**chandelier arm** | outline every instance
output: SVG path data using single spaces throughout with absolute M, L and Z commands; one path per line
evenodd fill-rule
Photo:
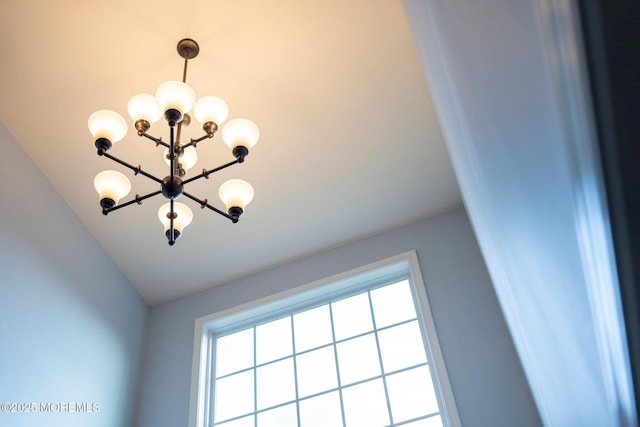
M 150 198 L 159 194 L 162 194 L 160 190 L 153 192 L 143 196 L 138 195 L 133 199 L 125 203 L 120 204 L 108 209 L 103 209 L 104 212 L 109 213 L 115 210 L 126 207 L 134 203 L 141 204 L 143 200 Z
M 199 204 L 200 204 L 201 208 L 205 208 L 206 207 L 215 212 L 227 218 L 233 222 L 235 223 L 239 220 L 238 219 L 233 217 L 225 212 L 216 208 L 208 203 L 206 200 L 202 200 L 186 192 L 183 192 L 183 195 L 188 198 L 189 198 Z
M 134 167 L 136 166 L 131 165 L 126 162 L 119 159 L 105 152 L 103 156 L 108 158 L 134 171 L 134 175 L 140 174 L 152 180 L 162 184 L 162 180 L 142 170 L 140 166 Z
M 184 181 L 183 180 L 183 185 L 185 185 L 193 181 L 203 178 L 208 178 L 208 174 L 209 175 L 216 172 L 241 162 L 237 159 L 233 161 L 213 169 L 206 171 L 208 170 L 202 170 L 204 171 L 200 174 L 195 176 Z
M 213 136 L 213 134 L 206 134 L 196 139 L 191 138 L 190 142 L 184 145 L 183 144 L 183 148 L 186 148 L 190 146 L 194 146 L 194 148 L 197 148 L 197 143 L 198 143 L 206 139 L 214 137 Z
M 167 148 L 169 148 L 169 144 L 166 143 L 162 141 L 162 138 L 156 138 L 151 135 L 150 135 L 145 132 L 142 133 L 138 135 L 143 136 L 151 140 L 156 143 L 156 147 L 157 145 L 161 145 Z

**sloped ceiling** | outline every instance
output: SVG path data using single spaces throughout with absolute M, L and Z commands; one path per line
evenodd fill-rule
M 148 303 L 154 304 L 211 287 L 257 271 L 460 206 L 461 199 L 400 0 L 330 0 L 318 2 L 293 0 L 157 1 L 69 1 L 47 2 L 31 0 L 4 4 L 0 16 L 0 45 L 4 56 L 0 72 L 0 119 Z M 87 128 L 87 116 L 99 109 L 113 109 L 128 119 L 126 105 L 131 96 L 142 92 L 153 93 L 161 82 L 181 79 L 183 62 L 176 52 L 176 43 L 187 36 L 200 43 L 200 55 L 190 62 L 187 82 L 199 96 L 218 95 L 228 103 L 231 117 L 246 117 L 258 124 L 262 136 L 245 163 L 189 185 L 189 192 L 223 209 L 217 195 L 219 184 L 230 178 L 243 178 L 253 185 L 256 196 L 237 225 L 187 200 L 195 218 L 174 247 L 168 247 L 156 210 L 166 201 L 160 196 L 103 217 L 92 182 L 95 175 L 106 168 L 122 171 L 133 181 L 130 197 L 159 189 L 157 184 L 97 155 Z M 161 178 L 167 175 L 161 149 L 134 134 L 131 123 L 127 138 L 115 145 L 111 153 Z M 198 146 L 199 160 L 191 174 L 234 160 L 218 134 Z M 168 129 L 160 122 L 149 132 L 168 141 Z M 196 121 L 183 132 L 187 138 L 203 134 Z

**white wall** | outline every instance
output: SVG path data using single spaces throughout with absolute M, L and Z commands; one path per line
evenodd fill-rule
M 577 1 L 567 0 L 404 0 L 436 109 L 468 212 L 540 413 L 546 426 L 638 426 L 607 208 L 585 67 Z
M 3 149 L 0 171 L 0 355 L 0 403 L 36 403 L 37 413 L 14 413 L 0 412 L 0 426 L 94 427 L 133 426 L 139 387 L 139 376 L 147 309 L 142 299 L 6 129 L 0 123 L 0 145 Z M 98 413 L 42 412 L 39 403 L 71 403 L 99 404 Z
M 463 210 L 457 210 L 297 261 L 187 297 L 151 308 L 138 426 L 143 427 L 173 427 L 186 425 L 188 417 L 194 326 L 196 318 L 308 283 L 413 249 L 417 251 L 440 342 L 463 425 L 468 426 L 540 426 L 540 421 L 468 220 Z

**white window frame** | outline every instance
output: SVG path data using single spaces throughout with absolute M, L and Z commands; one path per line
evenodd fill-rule
M 231 326 L 245 323 L 249 326 L 280 315 L 288 315 L 299 306 L 313 304 L 315 300 L 337 299 L 368 288 L 370 283 L 405 273 L 416 298 L 418 321 L 422 323 L 426 336 L 426 349 L 433 382 L 441 411 L 440 415 L 444 426 L 460 427 L 461 423 L 440 347 L 416 252 L 412 250 L 383 260 L 260 299 L 198 318 L 195 322 L 189 416 L 188 427 L 207 427 L 211 398 L 210 393 L 212 380 L 214 334 Z

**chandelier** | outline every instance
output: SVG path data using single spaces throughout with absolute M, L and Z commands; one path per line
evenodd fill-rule
M 191 208 L 175 200 L 183 196 L 199 204 L 202 209 L 207 208 L 237 223 L 247 204 L 253 199 L 254 191 L 250 184 L 240 179 L 230 179 L 219 187 L 219 197 L 226 206 L 226 212 L 211 205 L 207 199 L 201 199 L 184 190 L 187 185 L 233 165 L 243 163 L 251 148 L 255 145 L 259 137 L 259 130 L 252 121 L 242 118 L 237 118 L 227 122 L 221 130 L 223 142 L 230 148 L 235 160 L 209 170 L 203 169 L 200 174 L 186 179 L 187 172 L 197 161 L 197 144 L 212 137 L 228 116 L 229 111 L 226 103 L 217 97 L 205 96 L 196 101 L 195 93 L 186 83 L 188 61 L 199 54 L 199 45 L 193 39 L 182 39 L 177 46 L 178 53 L 184 60 L 182 81 L 169 81 L 161 84 L 157 89 L 155 96 L 148 94 L 139 94 L 132 97 L 128 103 L 127 109 L 138 135 L 152 141 L 157 147 L 164 146 L 164 157 L 169 169 L 168 175 L 163 178 L 155 177 L 138 166 L 134 166 L 108 153 L 113 145 L 124 138 L 127 132 L 127 123 L 123 117 L 114 111 L 99 109 L 88 118 L 88 127 L 94 138 L 98 155 L 109 159 L 159 184 L 159 190 L 143 195 L 136 194 L 134 199 L 118 204 L 131 191 L 131 183 L 124 174 L 113 170 L 102 171 L 94 178 L 94 186 L 99 195 L 103 215 L 133 204 L 141 204 L 146 199 L 162 194 L 168 201 L 158 210 L 158 217 L 163 226 L 169 245 L 173 245 L 193 218 Z M 202 125 L 204 136 L 181 143 L 181 130 L 190 124 L 191 120 L 189 113 L 192 109 L 196 120 Z M 169 143 L 147 133 L 153 124 L 164 116 L 169 128 Z

